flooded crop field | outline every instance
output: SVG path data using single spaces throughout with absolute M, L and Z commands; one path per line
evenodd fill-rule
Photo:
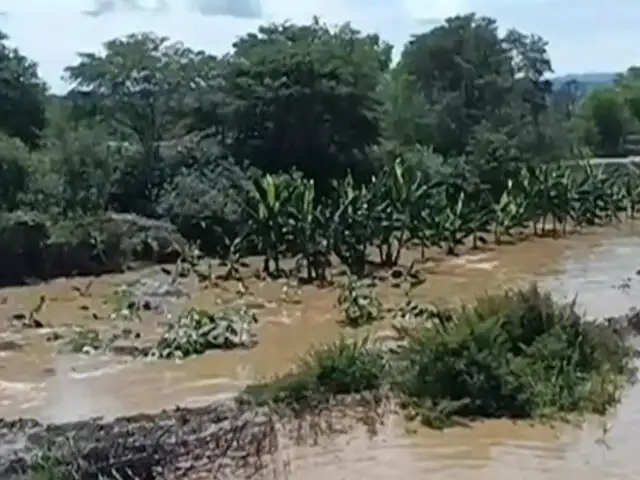
M 0 415 L 5 418 L 34 417 L 47 422 L 69 422 L 100 415 L 107 417 L 157 411 L 175 406 L 198 406 L 232 396 L 249 383 L 287 371 L 291 364 L 313 345 L 335 339 L 344 333 L 336 307 L 335 291 L 305 286 L 295 290 L 284 282 L 249 279 L 241 293 L 233 282 L 204 288 L 190 277 L 178 281 L 179 292 L 151 292 L 149 285 L 163 285 L 170 272 L 157 266 L 148 270 L 97 278 L 61 279 L 44 284 L 4 289 L 0 294 L 3 329 L 0 375 Z M 387 478 L 400 472 L 407 477 L 429 474 L 431 478 L 486 478 L 509 474 L 531 479 L 590 478 L 631 479 L 640 468 L 632 442 L 640 426 L 640 390 L 632 388 L 606 425 L 606 443 L 602 438 L 603 426 L 601 420 L 578 430 L 567 426 L 551 427 L 490 420 L 468 428 L 455 428 L 440 432 L 423 430 L 409 434 L 400 419 L 389 422 L 373 440 L 358 430 L 318 446 L 290 448 L 286 453 L 289 478 Z M 458 257 L 434 257 L 419 267 L 426 272 L 427 281 L 413 292 L 417 297 L 437 302 L 460 302 L 488 291 L 536 280 L 562 299 L 578 295 L 579 306 L 595 317 L 621 314 L 638 304 L 640 293 L 638 223 L 620 225 L 560 239 L 544 238 L 467 253 Z M 256 347 L 210 353 L 181 361 L 139 359 L 127 354 L 158 334 L 165 318 L 189 306 L 207 308 L 227 302 L 237 302 L 252 307 L 258 319 Z M 76 353 L 61 353 L 60 345 L 88 331 L 96 331 L 101 337 L 115 335 L 113 354 L 89 353 L 87 345 L 75 349 Z M 136 312 L 135 317 L 114 319 L 114 313 L 122 307 L 122 285 L 140 289 L 148 305 Z M 381 281 L 377 291 L 385 307 L 402 302 L 402 293 Z M 389 325 L 382 323 L 372 333 L 382 335 Z

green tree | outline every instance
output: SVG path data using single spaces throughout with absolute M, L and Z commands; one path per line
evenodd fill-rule
M 636 66 L 628 68 L 627 71 L 616 80 L 616 85 L 620 91 L 627 109 L 637 126 L 640 126 L 640 67 L 634 67 Z
M 228 59 L 225 78 L 228 107 L 228 127 L 233 133 L 233 158 L 248 160 L 259 169 L 269 172 L 297 169 L 320 182 L 366 166 L 359 162 L 380 138 L 380 114 L 379 83 L 391 60 L 391 47 L 374 35 L 363 35 L 347 24 L 333 30 L 315 19 L 311 24 L 298 26 L 289 24 L 271 25 L 260 28 L 257 34 L 249 34 L 234 43 L 234 52 Z
M 21 54 L 19 50 L 8 45 L 8 36 L 0 31 L 0 130 L 10 136 L 18 138 L 28 147 L 33 148 L 37 146 L 46 123 L 45 108 L 46 84 L 38 77 L 37 64 Z
M 417 144 L 426 145 L 430 143 L 428 135 L 430 118 L 428 106 L 421 92 L 418 88 L 417 81 L 403 70 L 396 68 L 382 78 L 380 88 L 383 100 L 382 125 L 383 139 L 392 147 L 406 147 L 413 148 Z
M 496 20 L 470 14 L 446 19 L 444 24 L 424 33 L 414 36 L 407 44 L 402 53 L 399 67 L 415 78 L 424 97 L 431 110 L 432 117 L 430 137 L 436 151 L 446 156 L 459 155 L 466 151 L 476 127 L 494 116 L 499 115 L 512 98 L 513 83 L 512 60 L 508 49 L 499 34 Z
M 107 126 L 112 137 L 131 147 L 119 171 L 120 184 L 114 201 L 121 209 L 136 204 L 141 213 L 152 214 L 153 206 L 165 185 L 171 178 L 169 166 L 162 161 L 167 159 L 160 154 L 160 142 L 179 136 L 188 130 L 190 112 L 197 106 L 199 94 L 205 94 L 217 77 L 216 59 L 208 54 L 190 49 L 180 43 L 171 43 L 168 38 L 148 33 L 139 33 L 108 41 L 104 46 L 105 54 L 81 53 L 78 63 L 66 69 L 67 78 L 72 84 L 70 95 L 75 107 L 73 112 L 78 119 L 93 118 Z
M 581 113 L 587 121 L 586 141 L 596 154 L 607 156 L 611 155 L 615 156 L 621 154 L 625 136 L 629 132 L 630 119 L 623 96 L 617 88 L 609 87 L 594 90 L 587 96 L 581 108 Z

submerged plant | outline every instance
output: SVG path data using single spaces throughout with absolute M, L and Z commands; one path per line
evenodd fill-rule
M 97 329 L 82 327 L 75 327 L 72 331 L 70 336 L 63 341 L 63 349 L 71 353 L 78 353 L 89 354 L 97 351 L 101 349 L 105 346 L 105 343 Z
M 162 358 L 184 358 L 205 353 L 210 350 L 221 349 L 250 348 L 257 343 L 254 327 L 258 321 L 255 315 L 245 307 L 234 307 L 212 312 L 202 309 L 191 308 L 179 315 L 176 319 L 171 321 L 150 355 Z
M 349 277 L 345 283 L 340 288 L 340 293 L 338 299 L 338 305 L 343 314 L 344 323 L 348 326 L 355 328 L 371 324 L 380 319 L 382 315 L 382 305 L 372 289 L 365 281 L 359 280 Z

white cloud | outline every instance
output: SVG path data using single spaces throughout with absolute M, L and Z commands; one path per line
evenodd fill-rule
M 219 53 L 224 52 L 238 36 L 256 28 L 263 21 L 307 21 L 315 14 L 331 23 L 350 21 L 358 28 L 377 33 L 400 48 L 410 35 L 430 22 L 458 13 L 472 11 L 496 17 L 501 25 L 538 33 L 550 41 L 550 50 L 557 72 L 619 70 L 634 62 L 637 54 L 632 47 L 640 42 L 640 33 L 634 26 L 640 15 L 640 0 L 616 0 L 616 8 L 607 9 L 600 0 L 308 0 L 302 2 L 286 0 L 25 0 L 0 0 L 0 11 L 9 13 L 0 17 L 0 26 L 25 53 L 39 62 L 42 74 L 58 91 L 65 86 L 59 81 L 63 67 L 73 62 L 77 51 L 95 51 L 108 39 L 136 31 L 154 31 L 196 47 Z M 85 14 L 93 10 L 94 16 Z

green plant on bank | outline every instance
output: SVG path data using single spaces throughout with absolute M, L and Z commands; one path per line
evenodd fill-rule
M 625 199 L 626 204 L 625 208 L 627 216 L 632 219 L 636 218 L 636 210 L 638 205 L 640 205 L 640 178 L 638 174 L 638 169 L 632 165 L 630 165 L 624 175 L 623 186 L 624 191 L 623 196 Z
M 338 306 L 342 312 L 344 324 L 350 327 L 355 328 L 371 324 L 382 318 L 382 304 L 375 294 L 368 281 L 364 280 L 359 280 L 349 276 L 346 281 L 340 287 L 340 292 L 337 300 Z
M 330 400 L 335 397 L 368 392 L 377 392 L 385 388 L 389 380 L 389 360 L 382 350 L 372 345 L 367 338 L 355 341 L 342 337 L 338 340 L 327 345 L 314 348 L 302 357 L 291 372 L 272 381 L 247 387 L 243 394 L 261 403 L 270 402 L 285 407 L 302 410 Z
M 462 417 L 495 417 L 534 418 L 573 413 L 602 413 L 615 404 L 631 373 L 631 351 L 614 334 L 582 319 L 575 309 L 575 302 L 559 306 L 548 293 L 541 292 L 534 285 L 525 290 L 508 291 L 503 294 L 480 297 L 475 304 L 450 313 L 446 322 L 435 322 L 431 328 L 408 329 L 400 332 L 407 340 L 398 360 L 403 367 L 401 389 L 408 406 L 425 421 L 430 421 L 432 408 L 446 408 L 450 415 Z
M 254 328 L 258 321 L 255 315 L 248 309 L 244 307 L 226 307 L 217 311 L 211 312 L 202 309 L 190 308 L 173 319 L 169 323 L 155 347 L 150 353 L 150 357 L 180 359 L 203 354 L 210 350 L 240 348 L 249 348 L 255 345 L 256 341 Z
M 603 414 L 616 405 L 635 372 L 633 364 L 634 351 L 618 333 L 603 324 L 584 319 L 576 310 L 575 302 L 560 304 L 532 284 L 529 288 L 480 297 L 471 305 L 456 309 L 406 305 L 401 317 L 405 320 L 395 325 L 398 341 L 393 349 L 382 349 L 367 341 L 340 341 L 313 351 L 292 373 L 268 383 L 246 389 L 247 394 L 295 408 L 303 408 L 334 394 L 358 394 L 378 388 L 389 388 L 409 417 L 431 426 L 442 427 L 460 420 L 503 417 L 519 419 L 561 419 L 588 414 Z
M 329 223 L 325 218 L 326 211 L 323 206 L 318 204 L 314 182 L 307 179 L 297 178 L 293 190 L 287 218 L 287 226 L 290 251 L 297 257 L 296 266 L 298 277 L 308 283 L 315 282 L 326 284 L 328 280 L 329 254 L 329 245 L 331 234 L 321 228 Z M 303 266 L 306 275 L 300 275 Z
M 420 172 L 409 168 L 398 158 L 389 168 L 385 169 L 382 176 L 373 180 L 374 190 L 373 200 L 375 204 L 373 230 L 374 236 L 372 240 L 379 254 L 379 265 L 387 267 L 393 267 L 398 265 L 403 251 L 408 245 L 411 240 L 411 231 L 415 217 L 411 214 L 412 210 L 419 206 L 427 206 L 429 185 L 424 182 Z
M 372 192 L 372 187 L 365 185 L 356 185 L 351 177 L 347 177 L 344 181 L 334 182 L 333 196 L 330 208 L 335 213 L 329 217 L 333 225 L 332 231 L 333 235 L 332 242 L 334 253 L 345 266 L 349 269 L 350 273 L 358 277 L 364 277 L 367 272 L 367 249 L 374 234 L 375 226 L 375 202 Z

